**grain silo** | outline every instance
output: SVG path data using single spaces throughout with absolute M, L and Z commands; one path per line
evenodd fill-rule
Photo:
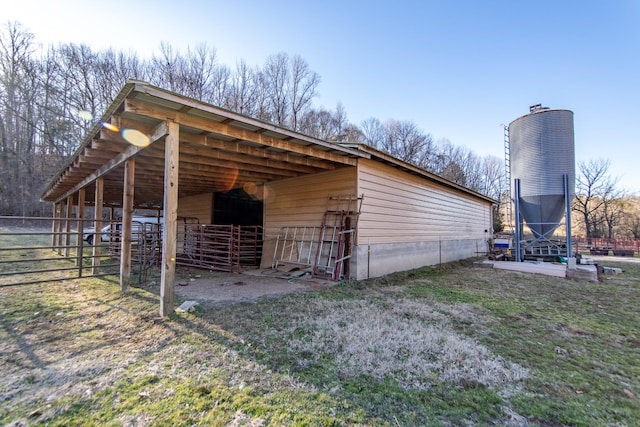
M 516 258 L 521 261 L 525 255 L 541 256 L 571 255 L 570 224 L 570 203 L 575 193 L 575 161 L 573 112 L 568 110 L 552 109 L 537 105 L 530 107 L 530 113 L 518 118 L 509 124 L 510 171 L 512 182 L 512 193 L 516 216 Z M 565 218 L 566 240 L 561 242 L 553 237 L 555 231 L 562 223 L 563 216 Z M 533 236 L 530 240 L 523 240 L 522 221 L 526 223 Z

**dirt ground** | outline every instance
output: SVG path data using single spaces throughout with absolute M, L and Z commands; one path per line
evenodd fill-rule
M 232 273 L 210 272 L 194 269 L 177 272 L 175 295 L 177 301 L 197 301 L 200 305 L 208 307 L 245 302 L 254 302 L 264 298 L 276 297 L 287 294 L 324 289 L 336 284 L 336 282 L 311 277 L 310 271 L 295 268 L 275 270 L 269 269 L 246 270 L 241 273 Z M 150 281 L 149 286 L 159 286 L 159 281 Z
M 176 301 L 196 301 L 202 306 L 209 307 L 246 302 L 254 302 L 264 298 L 276 297 L 287 294 L 324 289 L 336 284 L 336 282 L 313 278 L 309 269 L 305 270 L 289 266 L 285 266 L 277 270 L 269 269 L 259 269 L 247 270 L 240 273 L 225 273 L 194 269 L 181 270 L 177 272 L 175 291 Z M 634 257 L 594 256 L 587 256 L 600 265 L 606 266 L 608 262 L 640 262 L 640 258 Z M 148 283 L 152 287 L 159 287 L 159 280 Z

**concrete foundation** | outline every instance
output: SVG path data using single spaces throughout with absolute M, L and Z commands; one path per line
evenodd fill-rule
M 545 275 L 565 278 L 567 269 L 566 265 L 541 262 L 496 262 L 494 265 L 494 269 L 498 269 L 530 273 L 542 274 Z
M 359 280 L 381 276 L 400 271 L 405 271 L 430 265 L 434 265 L 478 256 L 486 252 L 487 248 L 484 239 L 468 240 L 432 241 L 428 242 L 361 245 L 354 248 L 354 255 L 351 261 L 351 278 Z
M 566 273 L 566 277 L 569 278 L 579 280 L 595 281 L 596 283 L 598 280 L 598 273 L 596 265 L 576 265 L 576 268 L 568 268 Z

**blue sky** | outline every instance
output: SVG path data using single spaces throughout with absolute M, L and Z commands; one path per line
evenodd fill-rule
M 267 56 L 280 52 L 302 56 L 322 78 L 316 104 L 332 109 L 341 101 L 351 122 L 359 124 L 367 118 L 411 120 L 436 140 L 445 138 L 480 155 L 504 156 L 502 126 L 527 113 L 530 105 L 542 103 L 546 107 L 572 110 L 575 114 L 576 161 L 610 159 L 612 175 L 620 177 L 620 186 L 640 195 L 640 0 L 589 1 L 567 0 L 508 1 L 480 0 L 367 1 L 331 0 L 307 2 L 301 0 L 243 1 L 139 1 L 113 0 L 102 2 L 73 0 L 49 1 L 21 0 L 2 5 L 0 21 L 16 20 L 23 24 L 43 46 L 60 42 L 86 43 L 96 49 L 111 47 L 144 55 L 157 52 L 162 41 L 181 49 L 203 43 L 216 48 L 221 62 L 233 67 L 240 58 L 253 66 L 262 64 Z

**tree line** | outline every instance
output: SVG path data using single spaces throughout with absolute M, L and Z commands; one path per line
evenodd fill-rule
M 503 159 L 492 156 L 482 157 L 445 139 L 437 141 L 411 121 L 390 119 L 383 122 L 373 116 L 359 124 L 350 123 L 342 103 L 330 108 L 315 105 L 321 78 L 301 56 L 278 53 L 268 56 L 261 66 L 251 66 L 241 59 L 233 67 L 219 62 L 215 48 L 204 43 L 183 52 L 164 42 L 149 58 L 142 58 L 136 53 L 109 49 L 96 51 L 86 45 L 69 43 L 42 47 L 36 43 L 34 35 L 17 22 L 7 22 L 0 31 L 0 188 L 0 215 L 50 215 L 51 205 L 38 202 L 40 194 L 55 172 L 71 157 L 94 122 L 107 108 L 128 79 L 137 79 L 174 92 L 325 140 L 337 142 L 362 142 L 494 199 L 503 200 L 508 191 Z M 497 208 L 494 217 L 497 230 L 501 228 L 502 218 Z M 609 211 L 607 215 L 615 222 L 615 214 Z M 591 231 L 601 230 L 594 226 Z
M 32 215 L 44 209 L 38 201 L 38 192 L 57 169 L 73 154 L 95 118 L 102 114 L 128 79 L 138 79 L 177 93 L 326 140 L 338 142 L 364 142 L 465 186 L 498 199 L 503 188 L 496 184 L 504 180 L 502 162 L 496 157 L 482 158 L 447 141 L 434 142 L 431 136 L 409 121 L 389 120 L 383 123 L 373 117 L 359 126 L 349 122 L 345 109 L 340 103 L 333 109 L 314 105 L 321 79 L 302 57 L 279 53 L 268 56 L 262 66 L 251 67 L 241 59 L 233 68 L 218 61 L 215 48 L 203 44 L 179 52 L 169 44 L 161 43 L 159 51 L 146 60 L 131 52 L 124 52 L 111 49 L 96 51 L 85 45 L 63 44 L 41 48 L 35 42 L 34 35 L 17 23 L 7 23 L 0 34 L 0 85 L 2 89 L 0 113 L 0 146 L 3 175 L 0 208 L 4 214 Z
M 622 239 L 629 238 L 640 239 L 640 198 L 626 193 L 618 184 L 618 178 L 610 174 L 610 161 L 603 159 L 579 162 L 576 177 L 576 195 L 572 204 L 573 217 L 579 232 L 589 240 L 593 238 Z

